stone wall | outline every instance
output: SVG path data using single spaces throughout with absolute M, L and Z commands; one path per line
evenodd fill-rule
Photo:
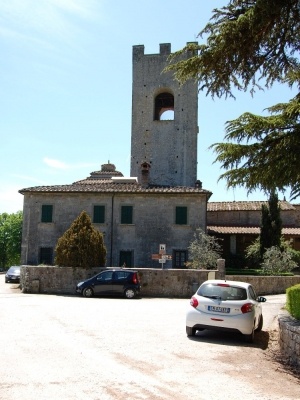
M 219 260 L 218 266 L 218 270 L 201 270 L 141 268 L 134 268 L 140 272 L 142 291 L 143 296 L 156 297 L 176 297 L 187 298 L 191 296 L 202 282 L 208 279 L 224 279 L 224 265 L 223 260 Z M 21 271 L 21 284 L 23 292 L 48 293 L 56 293 L 73 294 L 77 283 L 94 275 L 99 271 L 99 269 L 89 270 L 49 266 L 22 266 Z M 225 276 L 229 280 L 250 282 L 256 290 L 258 295 L 278 294 L 285 293 L 287 288 L 300 283 L 300 276 L 282 277 L 275 277 L 267 276 L 263 277 L 251 276 Z
M 141 280 L 141 286 L 142 296 L 147 297 L 165 297 L 188 298 L 193 294 L 202 282 L 208 279 L 223 278 L 225 274 L 219 270 L 183 270 L 139 268 L 135 268 L 139 273 Z M 20 281 L 23 293 L 75 294 L 76 285 L 79 281 L 84 280 L 94 275 L 100 271 L 99 269 L 95 270 L 75 269 L 63 267 L 42 266 L 21 266 L 21 276 Z
M 290 365 L 300 370 L 300 321 L 292 317 L 286 312 L 283 315 L 279 315 L 278 319 L 279 329 L 279 343 L 280 349 L 282 354 Z
M 239 281 L 243 281 L 252 284 L 256 291 L 258 295 L 284 294 L 286 291 L 286 289 L 290 287 L 300 283 L 300 275 L 294 276 L 236 276 L 232 276 L 226 275 L 227 280 Z

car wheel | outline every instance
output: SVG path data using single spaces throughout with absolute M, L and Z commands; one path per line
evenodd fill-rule
M 253 343 L 254 341 L 254 328 L 253 328 L 251 333 L 249 334 L 244 335 L 245 339 L 246 342 L 249 343 Z
M 195 336 L 196 330 L 197 329 L 193 328 L 186 326 L 186 332 L 187 336 Z
M 263 326 L 263 315 L 261 314 L 258 326 L 256 329 L 257 332 L 260 332 L 262 330 Z
M 83 292 L 83 296 L 86 297 L 93 297 L 94 293 L 92 288 L 90 287 L 88 287 L 84 289 Z
M 124 294 L 126 298 L 131 299 L 135 297 L 136 295 L 136 293 L 134 289 L 129 288 L 125 290 Z

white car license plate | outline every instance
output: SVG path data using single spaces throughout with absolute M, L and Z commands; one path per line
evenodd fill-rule
M 230 313 L 230 308 L 223 307 L 213 306 L 208 306 L 208 310 L 210 311 L 224 313 Z

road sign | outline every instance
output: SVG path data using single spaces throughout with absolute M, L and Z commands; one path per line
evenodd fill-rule
M 152 254 L 152 260 L 157 260 L 161 259 L 162 255 L 161 257 L 161 254 Z
M 164 244 L 160 244 L 159 247 L 159 254 L 165 254 L 166 252 L 166 245 Z
M 162 258 L 162 259 L 157 260 L 159 261 L 159 263 L 163 264 L 167 261 L 166 260 Z

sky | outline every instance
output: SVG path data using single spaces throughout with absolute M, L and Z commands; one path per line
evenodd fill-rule
M 0 0 L 0 7 L 0 141 L 1 145 L 0 158 L 0 213 L 14 213 L 23 208 L 23 196 L 17 192 L 21 189 L 34 186 L 70 184 L 89 176 L 90 172 L 100 170 L 102 165 L 110 161 L 125 176 L 130 176 L 131 113 L 132 89 L 132 45 L 145 45 L 145 54 L 159 54 L 159 43 L 171 43 L 171 50 L 176 51 L 184 47 L 187 42 L 194 41 L 203 42 L 197 35 L 211 17 L 212 9 L 226 5 L 227 0 L 150 0 Z M 246 111 L 261 115 L 266 108 L 278 102 L 287 101 L 293 96 L 289 87 L 275 86 L 271 90 L 257 93 L 253 98 L 247 93 L 238 92 L 235 99 L 212 99 L 203 92 L 199 92 L 198 117 L 199 132 L 198 139 L 198 165 L 197 174 L 204 188 L 212 192 L 211 201 L 227 201 L 266 200 L 265 195 L 260 190 L 248 196 L 245 188 L 227 189 L 225 181 L 217 181 L 224 171 L 215 161 L 216 155 L 208 148 L 211 144 L 223 141 L 225 133 L 225 122 L 236 118 Z

